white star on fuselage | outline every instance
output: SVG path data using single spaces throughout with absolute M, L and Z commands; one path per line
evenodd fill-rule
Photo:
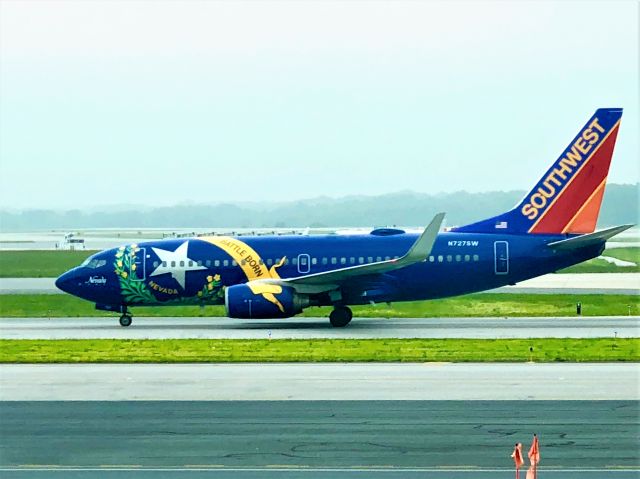
M 174 251 L 169 251 L 151 247 L 160 260 L 160 263 L 149 276 L 155 276 L 170 273 L 182 288 L 185 289 L 185 275 L 187 271 L 204 270 L 206 267 L 198 265 L 196 261 L 189 259 L 187 254 L 188 248 L 188 241 L 186 241 Z

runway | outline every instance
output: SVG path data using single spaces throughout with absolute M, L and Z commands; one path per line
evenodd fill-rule
M 0 368 L 0 401 L 62 400 L 81 401 L 171 400 L 176 401 L 293 400 L 464 400 L 640 400 L 640 371 L 636 363 L 481 363 L 275 363 L 268 364 L 252 363 L 232 364 L 3 364 Z
M 524 281 L 513 286 L 508 286 L 487 291 L 493 293 L 565 294 L 615 294 L 640 295 L 640 273 L 573 273 L 571 274 L 550 274 Z M 65 294 L 54 286 L 55 278 L 0 278 L 0 295 L 5 294 Z
M 6 402 L 0 403 L 3 433 L 0 437 L 0 471 L 3 477 L 152 477 L 347 478 L 513 478 L 510 454 L 516 441 L 529 444 L 534 431 L 540 436 L 541 452 L 540 478 L 637 478 L 640 453 L 637 448 L 638 405 L 636 401 L 398 401 L 294 401 L 168 402 L 163 401 L 103 402 Z
M 136 317 L 132 326 L 123 329 L 115 318 L 0 318 L 0 339 L 185 339 L 189 338 L 210 339 L 244 339 L 387 338 L 531 338 L 640 337 L 640 317 L 592 317 L 454 318 L 355 318 L 347 328 L 335 328 L 330 325 L 327 318 L 298 318 L 255 321 L 208 317 L 204 318 L 166 317 L 150 318 Z

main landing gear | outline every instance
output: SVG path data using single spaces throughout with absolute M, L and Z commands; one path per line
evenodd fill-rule
M 347 325 L 351 321 L 352 317 L 352 312 L 349 307 L 343 306 L 335 306 L 329 317 L 331 325 L 335 327 L 343 327 Z
M 119 322 L 122 327 L 127 327 L 131 325 L 132 323 L 132 316 L 127 310 L 126 305 L 124 308 L 123 306 L 123 311 L 121 317 L 119 318 Z

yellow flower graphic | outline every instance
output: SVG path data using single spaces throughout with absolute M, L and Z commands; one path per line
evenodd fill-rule
M 124 263 L 120 260 L 118 261 L 116 262 L 118 263 L 116 263 L 119 268 L 122 268 L 123 264 Z
M 219 274 L 215 274 L 213 277 L 214 282 L 215 281 L 219 281 L 220 280 L 220 276 Z
M 213 285 L 210 283 L 207 285 L 207 289 L 210 291 L 213 289 Z
M 206 277 L 208 278 L 206 278 L 208 282 L 212 282 L 213 281 L 213 277 L 210 275 L 208 276 Z
M 131 267 L 132 270 L 136 270 L 136 264 L 132 264 Z
M 122 276 L 123 278 L 127 278 L 128 275 L 127 272 L 122 272 Z

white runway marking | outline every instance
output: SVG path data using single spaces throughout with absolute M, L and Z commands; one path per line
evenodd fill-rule
M 416 468 L 388 467 L 382 468 L 374 467 L 368 468 L 364 467 L 342 468 L 323 468 L 299 466 L 277 467 L 261 467 L 239 468 L 219 466 L 150 467 L 136 466 L 94 466 L 90 467 L 25 465 L 14 467 L 0 467 L 0 472 L 41 471 L 72 472 L 76 471 L 85 472 L 102 472 L 107 471 L 130 472 L 135 471 L 158 472 L 207 472 L 211 471 L 240 472 L 301 472 L 316 473 L 320 472 L 327 473 L 333 472 L 340 473 L 356 472 L 360 473 L 365 472 L 386 473 L 409 472 L 440 473 L 449 472 L 474 474 L 480 472 L 489 473 L 493 472 L 500 473 L 514 470 L 510 468 L 483 468 L 462 466 L 454 468 Z M 538 467 L 538 472 L 573 473 L 626 473 L 640 471 L 640 469 L 629 468 L 593 469 L 558 469 Z

